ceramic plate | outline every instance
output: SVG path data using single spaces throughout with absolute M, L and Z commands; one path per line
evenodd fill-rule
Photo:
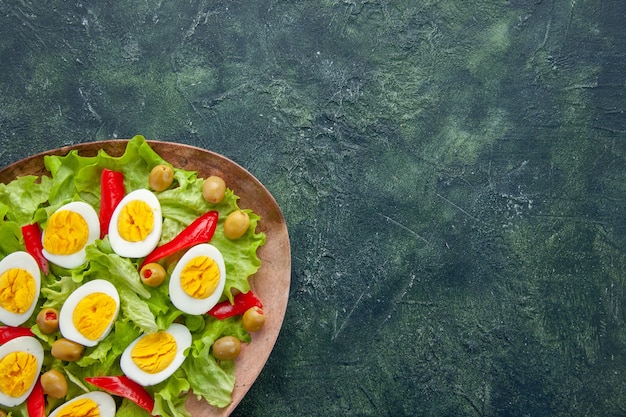
M 193 416 L 229 416 L 249 389 L 260 373 L 272 350 L 281 328 L 287 305 L 290 282 L 290 247 L 287 229 L 281 210 L 270 193 L 254 176 L 234 162 L 218 154 L 196 147 L 168 142 L 148 141 L 151 147 L 166 160 L 178 168 L 197 171 L 200 177 L 205 178 L 211 175 L 218 175 L 225 179 L 226 184 L 240 197 L 239 207 L 251 209 L 262 217 L 256 230 L 266 233 L 266 244 L 258 249 L 258 255 L 262 262 L 260 269 L 250 280 L 252 288 L 262 301 L 267 318 L 266 323 L 262 330 L 251 335 L 253 341 L 248 345 L 243 345 L 241 354 L 236 361 L 236 377 L 232 403 L 223 409 L 218 409 L 189 396 L 187 407 Z M 93 142 L 60 148 L 32 156 L 8 166 L 0 170 L 0 182 L 7 183 L 19 176 L 30 175 L 49 175 L 43 164 L 44 155 L 64 155 L 73 150 L 77 150 L 81 156 L 94 156 L 101 148 L 112 156 L 120 156 L 126 148 L 127 140 L 111 140 L 109 141 Z

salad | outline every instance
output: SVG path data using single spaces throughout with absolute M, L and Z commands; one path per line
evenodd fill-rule
M 241 343 L 250 343 L 250 333 L 258 330 L 264 322 L 261 300 L 250 289 L 249 279 L 260 267 L 257 249 L 265 243 L 265 234 L 255 232 L 260 217 L 249 209 L 239 209 L 236 196 L 219 177 L 200 178 L 197 172 L 176 168 L 156 153 L 141 135 L 129 140 L 124 154 L 116 158 L 100 151 L 97 156 L 83 157 L 74 150 L 63 156 L 45 156 L 44 164 L 51 176 L 23 176 L 0 186 L 0 410 L 10 416 L 87 416 L 87 407 L 97 407 L 101 416 L 190 416 L 184 405 L 190 394 L 218 408 L 229 405 L 234 387 L 235 361 Z

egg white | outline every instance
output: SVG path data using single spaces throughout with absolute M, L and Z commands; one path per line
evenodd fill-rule
M 134 340 L 124 351 L 120 359 L 120 365 L 123 372 L 127 377 L 141 385 L 146 386 L 155 385 L 171 376 L 182 364 L 186 357 L 184 353 L 187 348 L 191 346 L 192 338 L 190 331 L 186 326 L 174 322 L 166 331 L 175 338 L 177 347 L 175 357 L 170 365 L 160 372 L 153 374 L 145 372 L 136 365 L 131 356 L 133 347 L 146 335 L 143 335 Z
M 66 403 L 62 404 L 49 415 L 49 417 L 56 417 L 64 406 L 68 405 L 76 401 L 80 400 L 84 398 L 88 398 L 94 401 L 97 405 L 100 413 L 100 417 L 114 417 L 116 412 L 116 404 L 114 398 L 109 394 L 104 392 L 98 391 L 93 391 L 76 397 Z
M 85 346 L 90 347 L 94 346 L 109 334 L 119 313 L 120 305 L 120 301 L 118 292 L 114 285 L 108 281 L 101 279 L 97 279 L 85 283 L 71 293 L 64 303 L 59 314 L 59 329 L 64 338 L 68 339 Z M 98 292 L 104 293 L 114 299 L 116 306 L 114 315 L 101 337 L 96 340 L 91 340 L 82 335 L 75 326 L 72 317 L 77 304 L 84 298 L 89 295 Z
M 127 194 L 116 207 L 111 219 L 108 232 L 110 243 L 112 248 L 118 255 L 131 258 L 138 258 L 146 256 L 156 247 L 160 239 L 162 227 L 162 213 L 160 203 L 155 194 L 146 189 L 138 189 Z M 146 203 L 152 209 L 154 217 L 154 221 L 153 228 L 143 241 L 131 242 L 124 239 L 120 234 L 118 227 L 118 220 L 124 206 L 135 200 L 140 200 Z
M 169 293 L 172 304 L 177 308 L 185 313 L 196 315 L 204 314 L 210 310 L 219 300 L 221 296 L 225 285 L 226 271 L 224 260 L 220 251 L 214 246 L 210 244 L 199 244 L 189 249 L 181 258 L 178 262 L 171 275 L 169 283 Z M 213 294 L 206 298 L 200 299 L 195 298 L 188 295 L 181 286 L 181 272 L 189 261 L 198 256 L 204 256 L 212 258 L 217 263 L 220 273 L 219 283 Z
M 100 225 L 98 215 L 93 207 L 85 202 L 75 201 L 60 207 L 57 211 L 65 210 L 72 211 L 83 217 L 88 227 L 88 237 L 85 246 L 78 251 L 72 254 L 66 255 L 53 254 L 44 249 L 43 254 L 47 260 L 61 267 L 71 269 L 79 266 L 85 263 L 86 257 L 85 247 L 95 241 L 100 236 Z M 45 237 L 46 231 L 45 228 L 42 235 L 42 242 Z
M 28 271 L 32 276 L 35 281 L 36 287 L 36 292 L 35 297 L 28 310 L 21 314 L 11 312 L 0 307 L 0 322 L 10 326 L 19 326 L 30 318 L 36 306 L 40 292 L 41 284 L 41 275 L 39 267 L 35 259 L 29 253 L 22 251 L 17 251 L 8 255 L 0 261 L 0 275 L 6 271 L 13 268 L 19 268 Z
M 37 377 L 29 389 L 20 397 L 12 397 L 0 392 L 0 404 L 1 404 L 7 407 L 13 407 L 20 404 L 25 401 L 32 391 L 37 380 L 38 380 L 44 357 L 44 351 L 42 346 L 38 340 L 30 336 L 22 336 L 11 340 L 8 342 L 0 346 L 0 359 L 13 352 L 27 352 L 35 356 L 37 361 L 37 369 L 36 373 Z

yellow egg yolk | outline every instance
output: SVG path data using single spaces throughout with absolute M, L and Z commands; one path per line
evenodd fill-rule
M 0 391 L 9 396 L 17 398 L 26 393 L 33 384 L 38 374 L 37 370 L 38 366 L 37 360 L 35 356 L 27 352 L 19 351 L 14 351 L 3 357 L 0 361 L 0 375 L 3 375 L 0 379 Z
M 12 268 L 3 272 L 0 276 L 0 306 L 6 310 L 16 314 L 22 314 L 26 312 L 35 300 L 36 284 L 34 277 L 28 271 L 18 268 Z
M 180 281 L 183 291 L 191 297 L 199 299 L 203 299 L 208 297 L 214 293 L 218 286 L 220 278 L 220 271 L 216 262 L 211 258 L 207 256 L 198 256 L 191 259 L 185 266 L 181 272 L 180 277 Z
M 145 240 L 149 233 L 152 231 L 154 223 L 154 213 L 150 206 L 145 202 L 141 200 L 133 200 L 124 206 L 120 213 L 117 226 L 119 234 L 124 240 L 131 242 L 136 242 Z
M 77 400 L 76 400 L 69 404 L 62 407 L 58 412 L 57 417 L 100 417 L 100 412 L 99 407 L 95 401 L 89 398 L 82 398 Z
M 89 229 L 88 225 L 82 215 L 70 210 L 61 210 L 54 213 L 49 219 L 44 235 L 43 246 L 49 253 L 57 255 L 67 255 L 75 253 L 82 249 L 85 245 L 88 239 Z
M 75 328 L 85 337 L 90 340 L 97 340 L 103 335 L 111 321 L 114 317 L 117 305 L 114 299 L 105 293 L 97 292 L 90 294 L 79 301 L 73 311 L 72 318 Z
M 161 331 L 149 334 L 141 338 L 133 348 L 131 352 L 131 357 L 134 363 L 142 370 L 147 373 L 155 374 L 164 370 L 171 364 L 175 357 L 177 349 L 177 344 L 175 338 L 168 332 Z

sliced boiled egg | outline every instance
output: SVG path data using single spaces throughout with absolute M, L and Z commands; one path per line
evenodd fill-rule
M 126 195 L 116 207 L 112 215 L 108 233 L 111 246 L 118 255 L 131 258 L 139 258 L 148 255 L 157 245 L 160 239 L 162 226 L 162 215 L 160 203 L 155 194 L 146 189 L 138 189 Z
M 40 293 L 41 283 L 40 269 L 36 261 L 28 252 L 18 251 L 8 255 L 0 261 L 0 322 L 10 326 L 19 326 L 30 318 L 35 308 Z
M 51 413 L 49 417 L 82 417 L 87 416 L 114 417 L 116 412 L 116 405 L 115 401 L 111 395 L 107 393 L 99 391 L 94 391 L 76 397 L 60 406 Z
M 0 347 L 0 404 L 10 408 L 20 404 L 25 401 L 30 394 L 39 376 L 43 362 L 44 356 L 44 351 L 39 341 L 33 337 L 27 336 L 23 336 L 11 340 Z
M 59 266 L 70 269 L 82 265 L 86 260 L 85 247 L 95 241 L 100 235 L 99 217 L 93 207 L 86 203 L 77 201 L 68 203 L 57 210 L 50 216 L 42 235 L 43 254 L 49 261 Z
M 120 359 L 120 365 L 122 370 L 127 377 L 144 386 L 149 386 L 157 384 L 170 376 L 181 366 L 185 359 L 185 350 L 191 346 L 192 338 L 191 334 L 187 327 L 181 324 L 174 323 L 166 330 L 142 335 L 130 344 L 123 353 Z
M 67 339 L 88 347 L 94 346 L 109 334 L 118 315 L 120 306 L 119 295 L 115 287 L 108 280 L 96 279 L 82 285 L 71 293 L 64 303 L 59 314 L 59 328 L 62 335 Z
M 184 313 L 196 315 L 203 314 L 210 310 L 220 299 L 225 285 L 226 273 L 224 260 L 220 251 L 214 246 L 210 244 L 199 244 L 189 249 L 179 260 L 170 277 L 169 286 L 170 299 L 173 305 Z

